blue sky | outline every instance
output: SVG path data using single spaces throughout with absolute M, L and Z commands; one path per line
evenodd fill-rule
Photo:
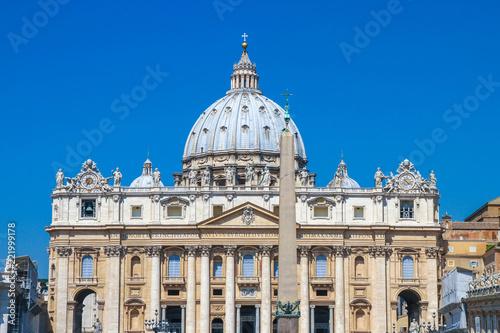
M 441 214 L 448 212 L 455 220 L 462 220 L 488 200 L 500 196 L 499 156 L 500 56 L 499 1 L 432 1 L 428 0 L 374 1 L 298 1 L 276 2 L 255 0 L 179 1 L 59 1 L 52 0 L 14 2 L 2 0 L 0 15 L 1 92 L 0 108 L 4 117 L 1 141 L 3 185 L 3 210 L 0 237 L 1 254 L 6 252 L 7 221 L 17 221 L 17 252 L 39 261 L 41 276 L 46 276 L 48 236 L 44 230 L 51 218 L 51 191 L 55 184 L 55 166 L 64 165 L 66 176 L 76 176 L 81 164 L 68 157 L 68 151 L 76 151 L 80 159 L 93 158 L 105 176 L 110 176 L 110 170 L 120 166 L 126 185 L 139 175 L 148 150 L 166 185 L 173 184 L 172 173 L 180 171 L 185 140 L 197 117 L 229 88 L 233 62 L 239 61 L 243 31 L 248 34 L 250 60 L 256 62 L 261 88 L 266 96 L 283 105 L 282 93 L 288 88 L 291 94 L 291 114 L 304 139 L 311 172 L 318 173 L 317 186 L 325 186 L 333 176 L 342 151 L 351 176 L 363 187 L 373 186 L 373 175 L 379 165 L 385 173 L 396 170 L 402 158 L 409 157 L 424 176 L 434 169 L 441 194 Z M 144 77 L 152 71 L 157 73 L 157 81 L 147 81 L 150 90 L 144 90 Z M 122 97 L 136 93 L 139 101 L 126 103 Z M 90 146 L 84 133 L 95 135 Z

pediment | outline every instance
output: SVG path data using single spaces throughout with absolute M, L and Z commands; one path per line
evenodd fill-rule
M 200 222 L 197 227 L 202 228 L 225 227 L 240 228 L 278 228 L 279 219 L 278 216 L 268 210 L 249 202 L 243 204 L 233 208 L 219 215 Z

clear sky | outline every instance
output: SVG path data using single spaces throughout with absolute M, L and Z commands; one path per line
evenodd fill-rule
M 243 32 L 248 33 L 250 59 L 257 64 L 261 88 L 266 96 L 283 105 L 282 93 L 288 88 L 291 94 L 291 114 L 303 137 L 311 172 L 317 173 L 317 186 L 325 186 L 333 177 L 342 151 L 351 177 L 363 187 L 373 186 L 373 176 L 378 166 L 386 174 L 396 170 L 402 158 L 410 158 L 425 177 L 434 169 L 441 195 L 441 215 L 448 211 L 454 220 L 462 220 L 488 200 L 500 196 L 499 154 L 500 58 L 500 1 L 373 0 L 301 1 L 224 0 L 188 1 L 81 1 L 71 0 L 11 1 L 1 0 L 0 23 L 0 109 L 4 118 L 1 134 L 2 211 L 0 235 L 1 255 L 5 257 L 7 221 L 17 221 L 17 255 L 28 254 L 40 263 L 40 276 L 47 276 L 49 236 L 44 229 L 51 221 L 51 192 L 55 185 L 55 168 L 62 166 L 66 176 L 73 177 L 79 172 L 81 160 L 91 157 L 106 177 L 118 166 L 123 174 L 123 184 L 129 184 L 140 174 L 148 149 L 154 166 L 160 169 L 165 185 L 173 185 L 172 173 L 180 171 L 185 140 L 198 116 L 229 89 L 233 63 L 239 60 Z M 142 81 L 151 72 L 156 73 L 156 80 Z M 126 96 L 133 94 L 137 98 L 126 101 Z

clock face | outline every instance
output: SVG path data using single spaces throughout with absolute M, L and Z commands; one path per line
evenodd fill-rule
M 90 173 L 86 173 L 88 174 L 83 175 L 82 180 L 82 185 L 87 188 L 91 188 L 95 186 L 97 182 L 97 179 L 95 175 Z
M 409 174 L 405 174 L 400 177 L 399 182 L 400 185 L 403 189 L 408 190 L 412 188 L 413 187 L 415 183 L 415 179 L 413 175 Z

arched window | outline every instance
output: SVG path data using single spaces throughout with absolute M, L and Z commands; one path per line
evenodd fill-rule
M 243 257 L 243 259 L 242 276 L 254 276 L 254 258 L 252 255 L 248 254 Z
M 326 277 L 327 275 L 327 261 L 325 256 L 323 255 L 319 255 L 316 259 L 316 276 L 319 277 Z
M 172 255 L 174 256 L 170 256 L 168 264 L 168 276 L 171 277 L 179 277 L 180 275 L 180 257 L 176 255 Z
M 278 257 L 275 257 L 274 261 L 274 265 L 273 269 L 274 277 L 278 277 L 279 268 L 279 264 Z
M 223 320 L 219 318 L 215 318 L 212 322 L 212 333 L 223 333 Z
M 141 261 L 139 257 L 138 256 L 134 256 L 131 260 L 131 276 L 134 277 L 138 277 L 142 275 L 141 272 Z
M 216 277 L 222 277 L 223 275 L 223 271 L 222 273 L 223 268 L 222 263 L 222 259 L 220 256 L 216 256 L 213 261 L 213 276 Z
M 141 324 L 140 318 L 140 314 L 138 310 L 136 309 L 135 309 L 130 312 L 130 329 L 139 329 L 141 328 L 140 324 Z
M 364 258 L 360 256 L 357 256 L 355 260 L 355 276 L 357 277 L 361 277 L 365 276 L 364 267 Z
M 83 257 L 82 262 L 82 268 L 81 277 L 85 278 L 89 278 L 93 277 L 93 259 L 91 256 L 87 255 L 88 256 Z
M 403 278 L 406 279 L 413 279 L 414 277 L 414 269 L 413 258 L 409 256 L 405 256 L 403 259 L 402 263 L 403 267 Z

